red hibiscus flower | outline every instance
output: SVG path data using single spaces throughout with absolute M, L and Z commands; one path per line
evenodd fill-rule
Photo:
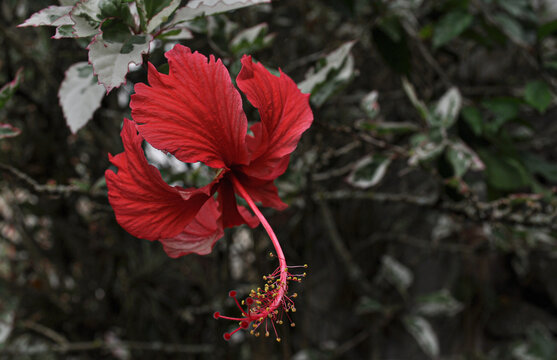
M 255 228 L 260 221 L 271 238 L 279 260 L 279 268 L 268 277 L 273 286 L 266 292 L 246 298 L 247 310 L 242 310 L 243 318 L 229 318 L 216 313 L 215 317 L 239 320 L 241 324 L 237 330 L 254 321 L 260 325 L 264 319 L 278 315 L 278 307 L 287 311 L 294 309 L 292 300 L 287 295 L 289 276 L 285 259 L 277 238 L 254 202 L 280 210 L 287 206 L 279 197 L 273 181 L 287 169 L 290 154 L 295 148 L 303 132 L 310 127 L 313 118 L 307 95 L 301 93 L 294 82 L 281 71 L 279 76 L 272 75 L 259 63 L 255 64 L 249 56 L 242 57 L 242 68 L 236 80 L 237 85 L 252 105 L 258 109 L 261 121 L 254 123 L 248 132 L 248 123 L 243 109 L 241 96 L 232 83 L 228 72 L 220 60 L 206 57 L 178 44 L 165 54 L 169 62 L 169 75 L 161 74 L 149 63 L 148 84 L 137 84 L 130 103 L 133 121 L 125 119 L 121 135 L 125 152 L 108 158 L 118 171 L 107 170 L 105 175 L 108 188 L 108 197 L 120 225 L 135 237 L 160 241 L 169 257 L 178 257 L 189 253 L 208 254 L 218 239 L 222 237 L 224 228 L 245 224 Z M 142 147 L 143 139 L 159 150 L 173 154 L 179 160 L 190 163 L 201 162 L 217 171 L 212 182 L 201 188 L 186 188 L 166 185 L 157 169 L 147 163 Z M 237 195 L 245 200 L 255 215 L 237 202 Z

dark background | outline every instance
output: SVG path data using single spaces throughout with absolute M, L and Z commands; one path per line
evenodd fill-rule
M 282 197 L 290 206 L 286 211 L 263 210 L 281 241 L 289 264 L 309 264 L 307 279 L 290 287 L 300 295 L 296 300 L 295 327 L 278 326 L 281 342 L 240 333 L 227 343 L 221 336 L 235 324 L 211 318 L 214 311 L 238 315 L 227 292 L 235 288 L 242 298 L 278 265 L 266 255 L 273 248 L 263 230 L 244 227 L 228 230 L 210 255 L 168 259 L 159 243 L 133 238 L 117 224 L 105 194 L 104 172 L 109 166 L 107 155 L 123 151 L 119 135 L 122 119 L 130 114 L 127 100 L 133 83 L 146 82 L 145 67 L 128 74 L 128 87 L 110 92 L 90 122 L 75 135 L 68 131 L 56 94 L 65 70 L 73 63 L 87 60 L 86 42 L 50 39 L 54 28 L 15 28 L 33 13 L 53 3 L 39 0 L 0 0 L 0 85 L 11 81 L 19 67 L 24 67 L 22 85 L 0 113 L 0 119 L 23 130 L 20 136 L 0 141 L 0 358 L 11 359 L 437 359 L 557 359 L 556 200 L 554 186 L 557 180 L 555 106 L 543 99 L 557 90 L 557 11 L 547 11 L 551 1 L 505 0 L 372 1 L 356 0 L 281 0 L 204 20 L 205 28 L 184 44 L 204 54 L 220 56 L 235 77 L 242 52 L 248 52 L 271 69 L 280 67 L 299 83 L 311 69 L 325 66 L 324 57 L 348 41 L 356 40 L 349 59 L 329 72 L 325 82 L 313 91 L 324 101 L 313 102 L 314 123 L 293 154 L 288 172 L 276 181 Z M 452 125 L 440 126 L 422 118 L 402 88 L 403 77 L 414 86 L 417 95 L 431 110 L 451 86 L 459 89 L 464 107 Z M 273 43 L 252 43 L 241 49 L 231 49 L 232 38 L 241 30 L 264 22 L 275 36 Z M 371 113 L 364 97 L 376 89 L 380 111 Z M 165 64 L 163 42 L 148 57 L 157 66 Z M 170 182 L 190 178 L 172 172 L 168 165 L 160 165 L 164 177 Z M 481 162 L 483 171 L 451 157 L 456 153 Z M 356 187 L 354 178 L 369 181 L 375 175 L 379 182 L 365 188 Z M 257 120 L 257 112 L 245 102 L 249 120 Z M 386 158 L 390 160 L 384 175 L 376 172 Z M 529 98 L 527 88 L 534 81 L 539 88 Z M 439 151 L 427 151 L 427 144 L 443 145 Z M 357 165 L 367 155 L 373 159 L 371 165 Z M 470 151 L 459 152 L 457 144 L 465 144 Z

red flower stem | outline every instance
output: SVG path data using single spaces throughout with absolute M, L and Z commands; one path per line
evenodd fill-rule
M 266 219 L 260 211 L 250 196 L 240 182 L 234 176 L 230 176 L 232 182 L 238 192 L 246 201 L 252 210 L 258 218 L 269 236 L 275 249 L 279 261 L 280 281 L 280 287 L 277 295 L 269 307 L 269 310 L 264 313 L 261 317 L 266 316 L 271 313 L 279 307 L 283 299 L 287 287 L 287 266 L 283 251 L 276 235 Z

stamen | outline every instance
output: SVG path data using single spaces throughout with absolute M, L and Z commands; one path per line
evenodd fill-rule
M 271 227 L 241 184 L 235 177 L 229 176 L 239 194 L 244 198 L 265 229 L 271 240 L 275 249 L 279 262 L 279 266 L 270 274 L 262 277 L 265 282 L 263 289 L 251 290 L 247 298 L 240 303 L 237 298 L 237 292 L 233 290 L 229 292 L 229 296 L 233 298 L 243 317 L 239 318 L 224 316 L 217 312 L 212 315 L 216 319 L 225 319 L 239 322 L 239 326 L 235 330 L 224 334 L 224 339 L 229 340 L 233 334 L 242 329 L 247 329 L 252 322 L 252 329 L 249 333 L 257 337 L 260 333 L 257 330 L 264 321 L 265 325 L 265 337 L 270 336 L 268 329 L 268 322 L 271 322 L 277 342 L 281 341 L 276 329 L 275 324 L 283 324 L 282 317 L 284 313 L 293 327 L 295 326 L 290 317 L 287 313 L 296 311 L 292 298 L 298 297 L 296 293 L 288 296 L 289 281 L 301 282 L 307 274 L 291 274 L 288 269 L 301 268 L 308 268 L 307 264 L 287 267 L 285 258 L 279 242 Z M 271 252 L 269 256 L 273 258 L 276 256 Z M 241 306 L 246 304 L 246 310 Z

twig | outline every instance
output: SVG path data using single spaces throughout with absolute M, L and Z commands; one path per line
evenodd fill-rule
M 38 193 L 45 193 L 51 195 L 67 195 L 74 192 L 83 192 L 83 190 L 77 186 L 73 185 L 46 185 L 40 184 L 28 175 L 15 168 L 11 166 L 6 164 L 0 163 L 0 170 L 10 173 L 18 179 L 22 181 L 33 190 Z
M 194 354 L 209 353 L 214 350 L 213 346 L 209 344 L 190 344 L 192 345 L 162 343 L 156 342 L 148 343 L 132 341 L 120 341 L 114 344 L 108 343 L 101 340 L 86 342 L 77 342 L 54 345 L 50 347 L 30 347 L 24 348 L 12 346 L 0 349 L 0 354 L 21 356 L 24 355 L 33 355 L 51 353 L 61 353 L 80 352 L 100 350 L 105 350 L 110 351 L 116 349 L 124 348 L 129 350 L 148 351 L 154 351 L 164 353 L 171 353 Z
M 477 222 L 495 222 L 534 227 L 544 227 L 553 230 L 557 230 L 557 206 L 553 203 L 548 203 L 541 197 L 537 195 L 516 195 L 489 202 L 483 202 L 472 198 L 456 203 L 439 199 L 437 195 L 429 196 L 419 196 L 408 194 L 380 193 L 369 191 L 357 191 L 340 190 L 332 192 L 326 192 L 314 195 L 314 200 L 364 199 L 382 202 L 397 202 L 424 207 L 428 207 L 456 214 Z
M 372 287 L 365 277 L 362 270 L 353 259 L 340 234 L 337 228 L 333 217 L 327 203 L 323 199 L 317 200 L 323 219 L 323 223 L 327 230 L 327 234 L 335 250 L 347 271 L 349 278 L 354 284 L 356 289 L 366 294 L 370 294 Z

